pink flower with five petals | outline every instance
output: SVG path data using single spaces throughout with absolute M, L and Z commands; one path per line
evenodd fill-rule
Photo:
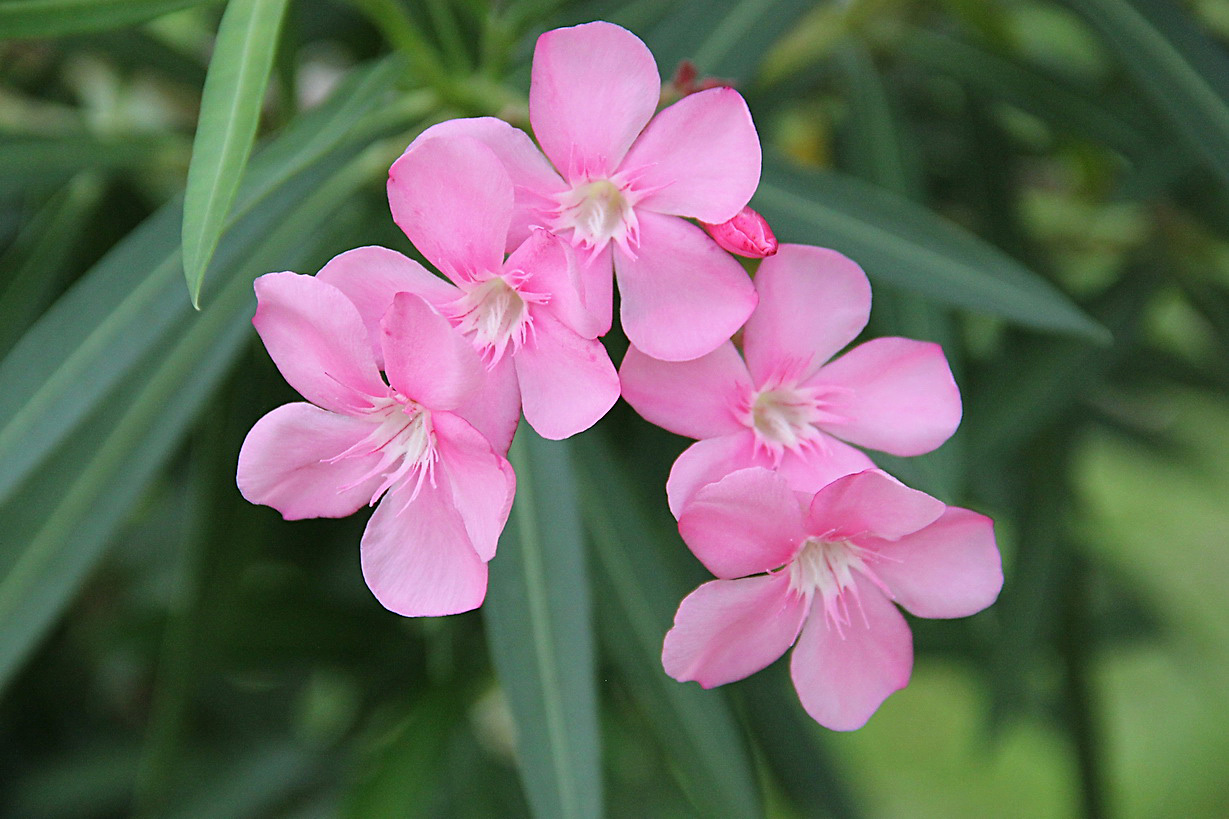
M 399 293 L 380 320 L 374 343 L 380 351 L 379 364 L 359 310 L 339 289 L 318 278 L 286 272 L 263 275 L 254 283 L 259 303 L 253 323 L 286 381 L 312 403 L 291 403 L 275 409 L 259 420 L 246 437 L 238 459 L 237 484 L 247 501 L 275 507 L 287 519 L 348 516 L 365 504 L 377 505 L 361 541 L 362 571 L 370 589 L 387 609 L 406 616 L 443 616 L 476 608 L 485 598 L 488 562 L 493 556 L 513 499 L 516 479 L 508 462 L 468 420 L 464 411 L 484 381 L 482 363 L 470 344 L 416 294 Z
M 804 709 L 819 723 L 836 731 L 861 728 L 888 695 L 908 684 L 912 666 L 912 638 L 907 624 L 892 600 L 920 618 L 965 617 L 988 607 L 1002 587 L 1001 562 L 990 519 L 965 509 L 947 506 L 875 469 L 846 476 L 811 495 L 795 493 L 780 475 L 753 466 L 700 489 L 679 518 L 679 530 L 690 549 L 719 579 L 703 584 L 682 601 L 662 649 L 665 672 L 679 681 L 695 680 L 707 688 L 741 679 L 769 665 L 794 645 L 790 673 Z
M 743 330 L 743 356 L 729 341 L 699 359 L 685 362 L 662 362 L 632 347 L 620 367 L 623 396 L 644 418 L 679 435 L 697 439 L 675 462 L 667 486 L 670 507 L 676 518 L 696 490 L 736 470 L 756 466 L 778 470 L 797 491 L 814 492 L 840 476 L 874 467 L 869 457 L 846 442 L 903 456 L 922 454 L 937 447 L 953 434 L 961 418 L 960 395 L 941 348 L 936 344 L 892 337 L 869 340 L 832 361 L 828 360 L 856 337 L 869 319 L 871 293 L 866 276 L 856 264 L 835 251 L 803 245 L 782 245 L 776 255 L 762 261 L 755 278 L 760 303 Z
M 723 87 L 694 93 L 654 115 L 662 87 L 656 64 L 646 45 L 625 29 L 609 23 L 599 22 L 544 32 L 534 53 L 530 94 L 530 120 L 545 157 L 525 133 L 496 118 L 454 119 L 429 128 L 418 140 L 459 135 L 481 140 L 496 152 L 516 186 L 516 209 L 507 249 L 521 242 L 532 226 L 542 226 L 567 239 L 582 259 L 582 298 L 604 332 L 610 327 L 612 306 L 611 263 L 620 286 L 622 327 L 633 345 L 662 360 L 688 360 L 710 352 L 740 327 L 755 305 L 756 295 L 743 269 L 688 218 L 716 225 L 735 217 L 747 203 L 759 182 L 761 159 L 759 140 L 746 105 L 739 92 Z M 480 177 L 468 167 L 456 166 L 445 170 L 454 178 Z M 389 185 L 394 215 L 402 225 L 396 185 Z
M 559 238 L 542 229 L 533 230 L 505 261 L 504 248 L 514 208 L 513 183 L 495 154 L 481 142 L 467 137 L 444 137 L 416 142 L 391 167 L 388 186 L 395 219 L 420 252 L 449 278 L 444 283 L 407 258 L 380 248 L 363 248 L 346 255 L 344 277 L 327 268 L 320 274 L 340 287 L 383 288 L 383 299 L 372 299 L 377 308 L 398 289 L 419 293 L 473 343 L 491 373 L 483 398 L 494 427 L 508 431 L 507 442 L 522 408 L 526 419 L 543 438 L 567 438 L 595 424 L 619 398 L 618 375 L 597 336 L 597 324 L 581 302 L 574 261 Z M 377 284 L 363 282 L 364 268 L 369 263 L 392 274 Z M 505 435 L 497 433 L 491 441 L 502 444 Z M 453 173 L 459 166 L 468 169 L 464 175 Z

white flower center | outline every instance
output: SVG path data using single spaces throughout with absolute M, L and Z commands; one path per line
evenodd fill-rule
M 520 289 L 524 285 L 526 277 L 523 271 L 511 271 L 502 275 L 497 275 L 462 286 L 465 292 L 449 306 L 449 315 L 460 332 L 469 336 L 489 368 L 493 367 L 508 350 L 515 355 L 533 328 L 530 304 L 544 304 L 550 299 L 547 295 L 526 292 Z
M 384 477 L 369 501 L 373 506 L 383 494 L 398 483 L 413 481 L 415 486 L 406 501 L 406 506 L 416 497 L 425 480 L 434 485 L 434 468 L 438 455 L 430 411 L 416 402 L 390 389 L 389 396 L 374 402 L 373 406 L 365 414 L 375 427 L 370 434 L 327 462 L 334 463 L 349 458 L 366 456 L 379 453 L 379 460 L 366 472 L 338 491 L 346 491 L 377 476 Z
M 799 451 L 807 447 L 826 448 L 828 436 L 820 427 L 824 424 L 839 423 L 845 419 L 830 408 L 830 399 L 841 392 L 841 388 L 828 386 L 818 387 L 799 386 L 791 376 L 773 376 L 758 389 L 751 390 L 744 394 L 740 414 L 741 421 L 753 431 L 757 448 L 769 453 L 777 465 L 786 450 Z
M 795 449 L 817 434 L 815 425 L 821 416 L 817 399 L 811 390 L 787 387 L 779 387 L 755 392 L 750 400 L 747 422 L 763 442 L 771 448 L 779 449 L 786 448 Z
M 631 254 L 639 244 L 638 223 L 633 206 L 633 197 L 628 189 L 609 179 L 598 179 L 581 183 L 558 197 L 556 210 L 551 214 L 554 218 L 551 230 L 560 235 L 571 229 L 573 244 L 599 251 L 613 241 Z
M 850 597 L 860 607 L 860 600 L 854 574 L 859 573 L 890 597 L 891 593 L 869 566 L 883 557 L 877 553 L 869 551 L 847 540 L 828 540 L 821 537 L 808 537 L 797 555 L 788 567 L 790 586 L 795 592 L 810 599 L 818 592 L 821 599 L 826 623 L 844 636 L 844 628 L 850 624 Z

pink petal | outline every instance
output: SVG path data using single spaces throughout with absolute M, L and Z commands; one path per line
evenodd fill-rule
M 326 409 L 353 415 L 369 404 L 368 396 L 384 397 L 388 391 L 378 372 L 362 320 L 355 306 L 336 288 L 313 277 L 284 272 L 266 274 L 256 279 L 254 286 L 258 301 L 253 323 L 270 355 L 287 382 L 308 400 Z
M 857 584 L 858 601 L 851 603 L 851 622 L 842 628 L 843 634 L 826 622 L 821 609 L 816 608 L 808 619 L 791 657 L 791 676 L 802 704 L 810 716 L 828 729 L 846 731 L 862 727 L 888 695 L 908 685 L 912 666 L 912 635 L 902 615 L 874 586 L 859 578 Z
M 854 348 L 844 355 L 823 367 L 808 381 L 808 385 L 834 388 L 826 409 L 845 420 L 823 422 L 822 428 L 853 443 L 901 456 L 918 455 L 935 449 L 953 434 L 960 422 L 962 413 L 960 395 L 941 347 L 937 344 L 900 338 L 876 338 Z
M 735 471 L 755 466 L 772 469 L 773 465 L 771 458 L 754 447 L 754 437 L 749 429 L 730 434 L 698 441 L 682 453 L 673 465 L 666 486 L 669 507 L 676 519 L 701 487 L 714 483 Z
M 496 272 L 501 268 L 513 209 L 513 188 L 508 173 L 493 152 L 481 142 L 465 137 L 432 139 L 420 142 L 394 162 L 389 172 L 388 195 L 394 220 L 420 252 L 454 282 L 471 279 L 477 272 Z
M 653 56 L 639 38 L 619 26 L 601 21 L 568 28 L 555 29 L 540 35 L 534 53 L 530 92 L 530 117 L 533 130 L 546 155 L 570 182 L 611 175 L 635 139 L 653 115 L 659 99 L 661 82 Z
M 766 667 L 783 654 L 796 639 L 808 607 L 804 599 L 789 590 L 788 572 L 773 575 L 707 582 L 682 600 L 670 631 L 665 636 L 662 659 L 665 672 L 679 682 L 693 680 L 708 688 L 744 678 Z
M 382 322 L 382 340 L 388 380 L 401 394 L 431 409 L 448 410 L 457 408 L 482 386 L 485 379 L 485 370 L 471 343 L 417 295 L 410 293 L 398 293 Z
M 693 553 L 716 576 L 725 580 L 777 569 L 792 560 L 805 538 L 802 512 L 795 494 L 781 477 L 763 468 L 754 467 L 737 471 L 716 482 L 700 488 L 683 510 L 679 520 L 680 535 Z
M 755 286 L 759 294 L 759 304 L 744 330 L 744 353 L 750 371 L 757 384 L 762 384 L 775 375 L 786 373 L 804 379 L 855 338 L 868 321 L 871 302 L 870 285 L 864 273 L 854 262 L 834 251 L 817 247 L 787 244 L 780 246 L 777 254 L 763 261 L 756 273 Z
M 863 537 L 895 540 L 928 526 L 941 516 L 946 507 L 942 502 L 922 492 L 909 488 L 881 470 L 873 469 L 840 478 L 819 491 L 811 502 L 806 529 L 810 534 L 830 536 L 831 540 L 856 539 L 860 544 Z
M 883 559 L 874 563 L 873 570 L 895 595 L 895 601 L 917 616 L 931 618 L 964 617 L 980 611 L 993 603 L 1002 587 L 1003 579 L 1000 555 L 996 545 L 991 519 L 966 509 L 949 507 L 939 519 L 930 525 L 895 542 L 872 540 L 859 541 L 861 545 L 883 555 Z
M 735 433 L 747 427 L 739 420 L 740 404 L 752 387 L 745 365 L 732 343 L 726 342 L 704 356 L 685 362 L 663 362 L 644 354 L 634 347 L 629 348 L 619 369 L 623 397 L 645 419 L 678 435 L 700 439 Z
M 486 592 L 487 568 L 470 543 L 462 517 L 455 507 L 446 481 L 437 476 L 436 482 L 424 481 L 417 496 L 409 500 L 413 488 L 405 485 L 393 489 L 382 500 L 368 523 L 361 542 L 361 559 L 363 575 L 371 591 L 384 607 L 402 616 L 440 616 L 471 610 L 481 605 Z
M 515 357 L 514 361 L 519 381 L 525 419 L 542 437 L 554 440 L 565 438 L 587 429 L 601 419 L 620 396 L 618 376 L 603 345 L 595 339 L 583 338 L 561 323 L 549 311 L 538 311 L 534 317 L 533 333 Z
M 759 182 L 761 166 L 760 144 L 750 113 L 741 95 L 731 88 L 722 87 L 691 94 L 657 114 L 631 148 L 619 170 L 632 181 L 633 190 L 651 191 L 636 203 L 638 208 L 697 219 L 710 223 L 721 223 L 735 216 L 750 199 Z
M 459 294 L 455 286 L 431 273 L 416 262 L 395 251 L 377 246 L 366 246 L 347 251 L 331 259 L 317 275 L 317 279 L 332 285 L 342 292 L 357 308 L 371 340 L 377 366 L 383 369 L 383 353 L 380 343 L 380 321 L 392 304 L 394 295 L 399 292 L 413 292 L 435 306 L 442 305 L 457 298 Z
M 271 506 L 289 520 L 319 517 L 342 517 L 350 515 L 369 502 L 382 481 L 382 475 L 362 480 L 380 461 L 379 453 L 343 459 L 333 463 L 327 461 L 346 451 L 371 433 L 375 427 L 365 420 L 327 411 L 306 403 L 290 403 L 274 409 L 259 420 L 248 433 L 238 457 L 237 485 L 244 498 L 253 503 Z
M 621 297 L 621 323 L 630 342 L 648 355 L 665 361 L 692 360 L 717 348 L 741 327 L 757 304 L 755 289 L 741 265 L 716 245 L 700 228 L 677 217 L 639 211 L 640 243 L 635 260 L 619 249 L 615 253 L 615 264 Z
M 592 315 L 597 336 L 604 336 L 612 327 L 614 279 L 613 270 L 613 245 L 608 245 L 593 257 L 589 257 L 587 253 L 573 253 L 579 270 L 579 279 L 582 301 L 588 312 Z
M 444 412 L 433 415 L 439 463 L 451 482 L 453 503 L 463 519 L 470 542 L 481 561 L 488 561 L 494 556 L 499 536 L 506 523 L 515 492 L 516 482 L 512 467 L 504 457 L 494 451 L 486 438 L 466 422 L 452 414 Z
M 505 356 L 492 368 L 488 370 L 484 384 L 452 411 L 479 431 L 499 454 L 506 454 L 514 437 L 521 416 L 521 398 L 515 369 L 511 356 Z
M 799 450 L 784 450 L 777 470 L 793 490 L 811 495 L 841 477 L 874 468 L 874 463 L 866 454 L 855 448 L 825 435 L 816 442 Z
M 490 148 L 500 161 L 511 179 L 515 192 L 515 201 L 511 225 L 505 250 L 510 253 L 528 237 L 531 226 L 542 223 L 540 213 L 554 204 L 554 196 L 568 188 L 566 184 L 526 133 L 495 117 L 479 117 L 446 120 L 427 129 L 406 150 L 411 150 L 419 143 L 428 139 L 444 137 L 467 137 L 475 139 Z
M 595 338 L 604 331 L 598 318 L 589 311 L 582 298 L 581 269 L 577 257 L 565 243 L 545 229 L 534 229 L 527 240 L 518 247 L 502 266 L 507 275 L 521 270 L 528 276 L 524 289 L 529 292 L 546 296 L 544 307 L 575 332 L 586 338 Z

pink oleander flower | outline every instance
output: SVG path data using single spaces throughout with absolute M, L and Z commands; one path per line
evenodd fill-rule
M 875 469 L 845 476 L 812 495 L 795 493 L 781 476 L 761 468 L 748 468 L 700 489 L 679 518 L 680 533 L 691 550 L 719 579 L 701 585 L 682 601 L 662 649 L 665 672 L 679 681 L 696 680 L 706 689 L 743 678 L 771 664 L 796 642 L 791 659 L 791 677 L 803 706 L 815 721 L 835 731 L 861 728 L 888 695 L 908 684 L 912 666 L 912 636 L 894 601 L 919 618 L 966 617 L 991 605 L 1002 587 L 1001 563 L 990 519 L 966 509 L 947 506 Z
M 574 260 L 560 239 L 543 229 L 533 229 L 505 261 L 504 250 L 514 206 L 513 184 L 496 155 L 480 141 L 465 137 L 443 137 L 416 142 L 390 169 L 388 188 L 394 218 L 421 253 L 449 278 L 445 283 L 411 260 L 383 248 L 361 248 L 339 257 L 320 275 L 346 292 L 353 287 L 382 292 L 367 319 L 370 324 L 398 290 L 419 293 L 470 340 L 486 364 L 490 374 L 483 398 L 497 428 L 512 431 L 522 408 L 527 421 L 543 438 L 566 438 L 595 424 L 619 398 L 618 376 L 597 335 L 599 327 L 580 301 Z M 368 269 L 380 272 L 378 281 L 364 281 Z M 505 443 L 501 434 L 492 442 Z M 356 304 L 368 301 L 355 295 Z
M 701 223 L 703 227 L 720 247 L 734 254 L 750 258 L 764 258 L 775 254 L 778 249 L 778 242 L 766 220 L 747 205 L 732 219 L 716 225 Z
M 419 140 L 462 134 L 483 141 L 501 158 L 516 187 L 516 209 L 507 249 L 517 246 L 532 226 L 542 226 L 571 242 L 582 262 L 582 298 L 605 332 L 611 323 L 612 265 L 620 287 L 622 327 L 630 340 L 647 353 L 665 360 L 689 360 L 711 351 L 735 332 L 755 306 L 755 292 L 743 269 L 687 218 L 718 224 L 736 216 L 758 186 L 761 158 L 759 141 L 746 104 L 737 90 L 717 87 L 690 95 L 653 116 L 661 94 L 661 81 L 652 54 L 635 35 L 610 23 L 598 22 L 547 32 L 539 38 L 534 55 L 530 96 L 530 120 L 545 157 L 525 133 L 496 118 L 454 119 L 429 128 Z M 465 184 L 482 184 L 472 169 L 458 166 L 440 170 Z
M 259 305 L 252 321 L 283 377 L 311 403 L 288 403 L 266 414 L 250 431 L 238 456 L 237 485 L 247 500 L 275 508 L 288 520 L 316 517 L 342 517 L 379 502 L 360 541 L 362 570 L 369 588 L 387 609 L 406 616 L 438 616 L 466 611 L 481 605 L 486 592 L 487 568 L 510 510 L 516 481 L 509 463 L 470 422 L 467 411 L 484 380 L 482 363 L 470 344 L 416 294 L 401 293 L 391 300 L 372 338 L 355 304 L 336 287 L 318 278 L 285 272 L 263 275 L 254 283 Z
M 692 362 L 662 362 L 634 348 L 628 350 L 620 370 L 624 398 L 644 418 L 679 435 L 697 439 L 675 462 L 667 486 L 670 507 L 676 518 L 697 489 L 739 469 L 756 466 L 778 470 L 797 491 L 814 492 L 840 476 L 874 467 L 869 457 L 849 443 L 902 456 L 920 455 L 937 447 L 953 434 L 961 417 L 960 395 L 941 348 L 936 344 L 898 338 L 878 338 L 859 345 L 833 361 L 828 360 L 856 337 L 868 321 L 871 297 L 867 276 L 850 259 L 825 248 L 788 244 L 760 264 L 755 279 L 760 303 L 743 330 L 743 356 L 730 341 Z

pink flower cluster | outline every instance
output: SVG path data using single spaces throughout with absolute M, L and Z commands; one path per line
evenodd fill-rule
M 593 426 L 622 395 L 646 420 L 697 441 L 676 461 L 666 489 L 687 547 L 717 576 L 684 599 L 664 643 L 663 662 L 669 675 L 708 687 L 743 678 L 772 662 L 797 642 L 791 668 L 799 697 L 814 719 L 835 730 L 857 728 L 911 674 L 911 632 L 893 602 L 922 617 L 960 617 L 990 605 L 1002 583 L 991 521 L 908 488 L 878 469 L 859 446 L 908 457 L 932 450 L 952 435 L 961 417 L 960 396 L 939 346 L 900 338 L 877 338 L 841 354 L 868 322 L 871 294 L 866 277 L 852 261 L 828 249 L 777 243 L 764 220 L 747 206 L 760 177 L 760 144 L 745 101 L 728 86 L 700 89 L 658 112 L 662 84 L 652 55 L 638 38 L 614 24 L 593 23 L 542 34 L 533 59 L 529 117 L 541 151 L 527 134 L 496 118 L 452 119 L 424 131 L 390 168 L 388 193 L 393 219 L 443 278 L 393 250 L 365 246 L 334 257 L 315 277 L 283 272 L 258 278 L 255 327 L 285 379 L 309 401 L 275 408 L 252 428 L 239 455 L 238 486 L 248 500 L 274 507 L 288 519 L 344 516 L 374 504 L 361 544 L 363 576 L 383 606 L 407 616 L 445 615 L 475 608 L 484 600 L 488 568 L 513 500 L 516 479 L 505 457 L 521 415 L 544 438 L 563 439 Z M 620 321 L 631 346 L 617 373 L 599 339 L 612 325 L 614 280 L 620 291 Z M 763 260 L 752 280 L 731 253 Z

